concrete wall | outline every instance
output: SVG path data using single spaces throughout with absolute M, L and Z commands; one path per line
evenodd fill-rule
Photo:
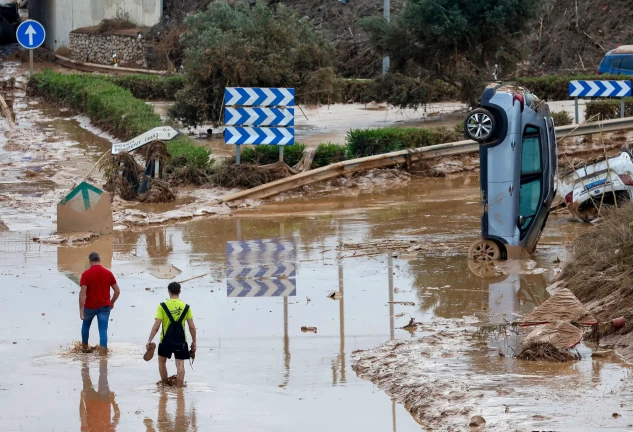
M 140 26 L 153 26 L 159 22 L 162 14 L 163 0 L 30 0 L 29 5 L 29 17 L 40 22 L 45 26 L 47 34 L 45 46 L 50 49 L 55 50 L 61 46 L 70 47 L 70 33 L 73 29 L 98 25 L 102 20 L 116 18 L 118 14 L 128 14 L 131 21 Z

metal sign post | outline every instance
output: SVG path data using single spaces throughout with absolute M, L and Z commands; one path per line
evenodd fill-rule
M 40 47 L 44 42 L 46 36 L 46 32 L 43 26 L 39 22 L 32 20 L 28 20 L 21 23 L 16 30 L 16 39 L 21 46 L 29 50 L 29 69 L 31 76 L 33 73 L 33 50 Z
M 569 82 L 569 96 L 575 97 L 575 123 L 579 124 L 578 101 L 578 97 L 617 97 L 621 98 L 620 116 L 624 118 L 625 110 L 625 103 L 624 98 L 632 95 L 632 88 L 631 81 L 601 80 L 603 81 L 583 80 L 574 80 Z
M 279 160 L 283 163 L 283 145 L 294 145 L 294 108 L 285 108 L 294 106 L 295 96 L 294 88 L 238 88 L 226 87 L 224 101 L 225 127 L 224 134 L 225 144 L 236 145 L 236 164 L 240 165 L 240 146 L 248 144 L 255 145 L 279 145 Z

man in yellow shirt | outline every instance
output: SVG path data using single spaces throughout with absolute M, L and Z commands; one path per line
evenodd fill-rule
M 162 325 L 162 330 L 158 353 L 159 373 L 163 383 L 168 385 L 168 377 L 166 364 L 168 359 L 174 354 L 177 372 L 177 386 L 181 388 L 184 384 L 185 367 L 183 362 L 191 358 L 184 327 L 186 321 L 188 325 L 192 340 L 191 347 L 191 354 L 196 352 L 196 329 L 194 324 L 192 311 L 189 306 L 179 299 L 181 288 L 180 284 L 176 282 L 168 284 L 169 300 L 160 304 L 157 310 L 155 320 L 146 347 L 149 351 L 153 339 Z

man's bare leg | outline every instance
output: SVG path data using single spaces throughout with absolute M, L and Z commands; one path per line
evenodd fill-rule
M 177 376 L 177 387 L 183 388 L 182 387 L 184 386 L 185 370 L 185 361 L 176 359 L 175 362 L 176 362 Z
M 168 377 L 166 364 L 167 362 L 167 358 L 159 355 L 158 357 L 159 373 L 163 384 L 167 384 L 168 382 Z

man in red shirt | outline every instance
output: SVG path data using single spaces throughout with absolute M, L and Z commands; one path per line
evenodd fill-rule
M 80 319 L 83 320 L 82 331 L 82 348 L 87 351 L 88 347 L 89 332 L 92 321 L 95 316 L 97 317 L 100 339 L 100 345 L 103 349 L 107 349 L 107 332 L 110 312 L 114 305 L 120 294 L 120 289 L 113 274 L 101 265 L 99 256 L 96 252 L 92 252 L 89 256 L 90 268 L 83 273 L 80 280 L 81 290 L 79 296 Z M 113 291 L 112 299 L 110 298 L 110 287 Z

